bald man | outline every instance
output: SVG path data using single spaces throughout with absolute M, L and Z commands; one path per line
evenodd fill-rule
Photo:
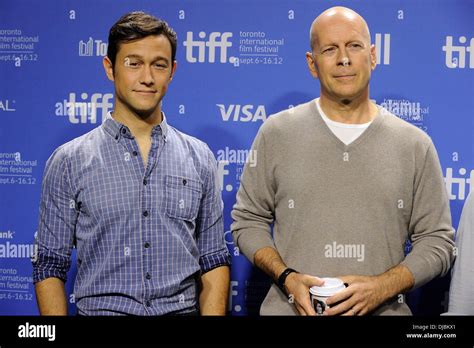
M 306 53 L 309 71 L 320 84 L 320 97 L 272 116 L 261 126 L 253 145 L 259 160 L 255 166 L 245 167 L 233 212 L 232 232 L 235 242 L 250 261 L 263 270 L 275 281 L 261 307 L 261 315 L 316 315 L 309 296 L 310 287 L 323 285 L 322 277 L 339 277 L 348 287 L 327 299 L 326 315 L 410 315 L 411 311 L 405 302 L 404 293 L 448 272 L 453 260 L 453 234 L 448 201 L 438 157 L 433 143 L 425 133 L 388 112 L 369 100 L 369 81 L 376 64 L 376 53 L 366 21 L 352 9 L 334 6 L 320 14 L 313 22 L 310 31 L 311 52 Z M 405 257 L 405 243 L 411 239 L 412 251 Z

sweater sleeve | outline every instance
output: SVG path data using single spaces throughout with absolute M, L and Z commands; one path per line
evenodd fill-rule
M 410 270 L 414 277 L 415 281 L 413 289 L 421 286 L 437 276 L 444 276 L 449 270 L 454 259 L 453 244 L 454 231 L 451 224 L 451 217 L 449 203 L 440 165 L 437 153 L 431 141 L 430 142 L 421 169 L 417 171 L 414 183 L 414 192 L 412 213 L 409 225 L 409 232 L 411 237 L 412 249 L 402 263 Z
M 265 134 L 267 124 L 265 123 L 260 129 L 255 139 L 251 149 L 256 157 L 256 163 L 247 162 L 244 169 L 239 189 L 237 195 L 236 203 L 233 208 L 232 214 L 233 222 L 231 226 L 234 240 L 242 253 L 253 263 L 255 252 L 260 249 L 266 247 L 275 247 L 271 234 L 270 224 L 274 221 L 274 180 L 269 167 L 268 160 L 272 158 L 266 143 Z

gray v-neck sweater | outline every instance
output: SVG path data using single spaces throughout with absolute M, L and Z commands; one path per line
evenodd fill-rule
M 233 220 L 232 229 L 235 242 L 245 256 L 252 262 L 256 251 L 267 246 L 275 248 L 288 266 L 303 273 L 323 277 L 335 277 L 345 275 L 378 275 L 401 263 L 407 266 L 415 278 L 415 288 L 438 276 L 446 274 L 453 261 L 453 233 L 448 200 L 437 153 L 431 139 L 419 129 L 379 107 L 379 113 L 364 133 L 347 146 L 333 134 L 319 114 L 314 100 L 271 116 L 260 128 L 252 148 L 256 152 L 257 163 L 253 166 L 246 164 L 232 215 Z M 261 314 L 297 314 L 296 310 L 274 284 L 261 307 Z M 396 298 L 379 307 L 373 314 L 411 314 L 408 306 Z M 404 249 L 407 238 L 412 240 L 412 250 L 405 258 Z M 274 222 L 272 239 L 270 226 Z

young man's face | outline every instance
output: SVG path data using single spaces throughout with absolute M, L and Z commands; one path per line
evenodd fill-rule
M 370 45 L 370 39 L 363 23 L 359 21 L 336 17 L 323 22 L 318 26 L 317 35 L 312 54 L 307 54 L 309 68 L 314 77 L 320 79 L 321 94 L 335 100 L 353 100 L 358 97 L 368 97 L 370 75 L 376 64 L 375 47 Z
M 161 101 L 166 93 L 168 86 L 172 79 L 176 66 L 175 62 L 171 61 L 172 51 L 171 44 L 165 35 L 155 35 L 125 43 L 120 44 L 116 57 L 115 66 L 112 71 L 110 60 L 106 57 L 104 63 L 107 75 L 114 83 L 116 103 L 121 107 L 144 118 L 161 113 Z

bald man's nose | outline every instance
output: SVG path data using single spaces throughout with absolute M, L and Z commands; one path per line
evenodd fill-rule
M 347 50 L 344 48 L 339 51 L 338 55 L 337 59 L 338 57 L 337 63 L 338 65 L 349 66 L 351 63 Z

